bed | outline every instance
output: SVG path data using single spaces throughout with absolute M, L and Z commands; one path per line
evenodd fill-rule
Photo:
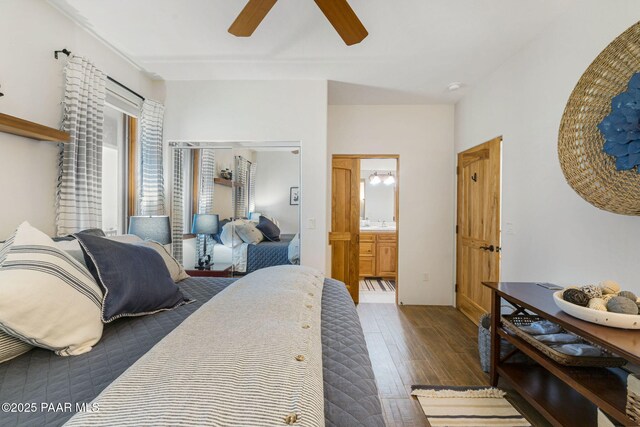
M 17 409 L 21 406 L 36 410 L 28 411 L 0 411 L 0 426 L 61 426 L 76 413 L 76 404 L 88 404 L 141 357 L 205 303 L 233 283 L 236 279 L 206 278 L 190 278 L 179 284 L 184 293 L 197 301 L 173 310 L 142 317 L 120 319 L 106 326 L 101 341 L 88 353 L 73 357 L 60 357 L 49 351 L 37 348 L 13 360 L 0 364 L 0 402 L 12 404 Z M 357 312 L 343 283 L 326 278 L 322 293 L 321 328 L 322 356 L 322 374 L 324 386 L 324 413 L 326 426 L 384 426 L 381 407 L 366 345 Z
M 290 265 L 289 256 L 289 246 L 295 235 L 293 234 L 284 234 L 280 236 L 280 241 L 271 241 L 265 240 L 257 244 L 251 244 L 243 243 L 237 246 L 233 249 L 221 244 L 215 244 L 213 251 L 213 263 L 228 263 L 234 265 L 234 272 L 241 273 L 250 273 L 257 270 L 273 266 L 282 265 Z

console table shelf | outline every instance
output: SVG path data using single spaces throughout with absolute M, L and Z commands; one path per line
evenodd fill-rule
M 557 363 L 519 337 L 510 334 L 499 324 L 499 316 L 492 316 L 492 328 L 491 383 L 496 386 L 500 377 L 507 381 L 552 424 L 558 426 L 573 425 L 596 426 L 597 407 L 623 425 L 636 425 L 626 414 L 626 385 L 628 373 L 620 368 L 569 367 Z M 640 339 L 638 331 L 615 329 L 593 324 L 571 317 L 557 308 L 552 297 L 553 291 L 532 283 L 499 283 L 487 282 L 483 284 L 492 290 L 492 310 L 499 313 L 503 299 L 511 304 L 559 324 L 568 330 L 623 357 L 636 364 L 640 358 Z M 506 362 L 500 358 L 500 338 L 505 339 L 537 363 L 533 365 Z
M 540 367 L 513 363 L 501 365 L 498 369 L 499 374 L 509 381 L 515 390 L 519 393 L 554 426 L 561 427 L 571 426 L 590 427 L 597 427 L 596 406 L 544 369 Z

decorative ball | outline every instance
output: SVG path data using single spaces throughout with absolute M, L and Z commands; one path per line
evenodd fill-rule
M 588 308 L 601 311 L 608 311 L 607 309 L 606 302 L 601 298 L 593 298 L 591 299 L 590 299 L 588 304 Z
M 588 295 L 590 299 L 597 298 L 602 298 L 602 290 L 599 286 L 595 285 L 585 285 L 580 288 L 581 291 Z
M 635 302 L 637 299 L 636 295 L 633 293 L 629 291 L 622 291 L 618 293 L 617 296 L 627 298 Z
M 611 298 L 607 304 L 607 308 L 610 312 L 626 314 L 637 315 L 639 311 L 639 309 L 635 302 L 628 299 L 624 297 L 615 297 Z
M 581 290 L 577 289 L 570 288 L 565 290 L 562 295 L 564 300 L 577 305 L 585 307 L 588 305 L 590 299 L 588 295 Z
M 599 285 L 602 289 L 603 294 L 614 294 L 620 292 L 621 288 L 619 284 L 616 282 L 612 280 L 606 280 L 602 282 Z
M 616 296 L 616 294 L 605 294 L 607 295 L 603 295 L 602 299 L 603 299 L 606 304 L 609 300 L 610 300 Z

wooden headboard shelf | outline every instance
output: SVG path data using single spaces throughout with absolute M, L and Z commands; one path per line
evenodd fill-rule
M 69 142 L 70 136 L 68 133 L 52 128 L 32 122 L 8 115 L 0 113 L 0 132 L 9 133 L 37 140 L 57 142 Z

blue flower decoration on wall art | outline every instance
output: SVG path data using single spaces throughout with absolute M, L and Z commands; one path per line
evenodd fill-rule
M 613 98 L 611 102 L 612 107 L 611 113 L 602 120 L 598 127 L 605 139 L 603 151 L 616 158 L 616 170 L 629 170 L 640 164 L 640 73 L 636 73 L 629 81 L 628 89 Z

